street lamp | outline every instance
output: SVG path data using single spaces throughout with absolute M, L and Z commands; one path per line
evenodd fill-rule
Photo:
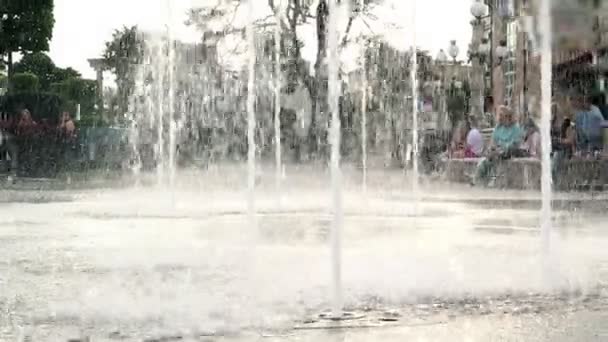
M 480 1 L 482 0 L 475 0 L 471 6 L 470 10 L 471 14 L 475 17 L 478 22 L 481 21 L 482 17 L 486 16 L 487 14 L 487 9 L 488 11 L 487 5 L 486 5 Z
M 474 50 L 472 45 L 469 46 L 469 52 L 468 50 L 469 57 L 469 61 L 473 59 L 474 58 L 478 58 L 480 62 L 480 64 L 482 64 L 486 61 L 486 57 L 489 55 L 490 51 L 491 48 L 487 38 L 483 38 L 477 48 L 477 50 Z
M 452 40 L 450 43 L 450 47 L 448 48 L 448 52 L 450 56 L 453 60 L 455 64 L 456 61 L 456 57 L 457 57 L 459 53 L 459 49 L 457 45 L 456 44 L 456 40 Z
M 498 57 L 498 64 L 501 64 L 504 58 L 508 56 L 509 51 L 504 40 L 502 40 L 499 42 L 499 46 L 497 47 L 495 52 L 497 57 Z

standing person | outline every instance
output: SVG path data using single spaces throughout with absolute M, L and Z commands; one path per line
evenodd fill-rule
M 20 114 L 16 129 L 18 135 L 20 135 L 28 137 L 34 134 L 37 127 L 37 123 L 33 119 L 32 115 L 28 109 L 23 109 Z
M 562 166 L 564 161 L 571 158 L 575 152 L 576 134 L 574 127 L 572 125 L 570 118 L 565 118 L 561 126 L 559 127 L 557 139 L 554 143 L 553 147 L 552 166 L 552 175 L 554 184 L 557 184 L 557 172 Z
M 69 166 L 74 159 L 76 159 L 75 149 L 76 129 L 75 124 L 68 111 L 64 111 L 60 114 L 57 129 L 57 135 L 58 139 L 57 143 L 57 151 L 60 155 L 56 155 L 56 165 L 60 165 L 63 167 Z
M 17 176 L 18 162 L 18 147 L 15 141 L 14 137 L 6 128 L 9 126 L 8 119 L 0 119 L 0 123 L 3 125 L 0 128 L 0 154 L 4 157 L 8 155 L 11 161 L 10 166 L 10 174 L 9 179 Z
M 495 168 L 495 164 L 499 161 L 511 158 L 517 151 L 521 142 L 522 132 L 514 117 L 514 112 L 509 108 L 502 105 L 499 109 L 499 122 L 494 130 L 487 155 L 479 164 L 477 168 L 476 174 L 473 180 L 473 185 L 480 183 L 486 184 L 488 180 L 491 171 Z
M 606 104 L 606 98 L 603 92 L 600 92 L 590 97 L 590 103 L 598 108 L 600 112 L 603 116 L 605 120 L 608 120 L 608 108 Z
M 58 130 L 61 137 L 65 139 L 71 139 L 75 137 L 76 129 L 75 123 L 71 117 L 70 113 L 67 111 L 63 111 L 60 115 L 59 119 Z
M 484 142 L 483 137 L 478 128 L 474 119 L 471 119 L 467 124 L 467 130 L 465 154 L 465 158 L 476 158 L 481 157 L 484 149 Z
M 590 153 L 597 150 L 601 150 L 603 146 L 601 126 L 604 119 L 600 111 L 596 106 L 592 105 L 588 96 L 584 94 L 576 94 L 573 99 L 573 104 L 575 112 L 576 147 L 577 148 L 577 152 Z

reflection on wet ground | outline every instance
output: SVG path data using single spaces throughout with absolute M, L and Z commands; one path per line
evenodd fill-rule
M 481 341 L 493 336 L 530 340 L 561 340 L 548 332 L 566 316 L 589 317 L 589 322 L 598 321 L 607 309 L 608 253 L 605 249 L 608 238 L 602 226 L 606 216 L 579 203 L 606 203 L 559 193 L 558 201 L 575 203 L 579 210 L 565 205 L 554 214 L 556 236 L 549 277 L 544 272 L 538 235 L 538 196 L 530 193 L 481 191 L 464 188 L 424 188 L 423 202 L 415 206 L 410 196 L 398 193 L 398 187 L 410 189 L 400 173 L 385 175 L 386 187 L 369 189 L 366 197 L 353 190 L 345 194 L 344 259 L 344 286 L 347 309 L 365 316 L 347 324 L 355 330 L 332 335 L 336 324 L 319 319 L 318 314 L 329 306 L 329 254 L 327 242 L 331 217 L 325 183 L 307 183 L 298 178 L 285 182 L 281 202 L 262 182 L 258 197 L 258 231 L 249 229 L 242 192 L 220 182 L 239 178 L 222 174 L 212 189 L 206 184 L 168 190 L 142 187 L 95 190 L 53 191 L 12 190 L 1 193 L 0 207 L 0 341 L 22 333 L 42 341 L 62 341 L 82 335 L 93 336 L 95 341 L 194 340 L 223 336 L 236 341 L 269 340 L 328 341 L 335 337 L 355 341 L 402 341 L 400 337 L 443 339 L 432 336 L 463 336 L 468 332 Z M 544 326 L 542 336 L 520 324 L 527 319 Z M 587 329 L 574 336 L 587 337 Z M 509 325 L 501 331 L 489 328 Z M 354 329 L 372 325 L 378 329 Z

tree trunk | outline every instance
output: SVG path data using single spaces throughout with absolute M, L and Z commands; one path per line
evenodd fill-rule
M 8 52 L 7 63 L 7 90 L 10 92 L 12 89 L 12 85 L 13 67 L 13 58 L 12 54 L 14 54 L 10 51 Z

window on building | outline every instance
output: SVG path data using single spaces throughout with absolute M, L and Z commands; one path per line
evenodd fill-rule
M 505 105 L 511 106 L 516 79 L 516 60 L 517 52 L 516 54 L 517 44 L 517 21 L 510 21 L 507 23 L 506 36 L 506 40 L 508 53 L 503 62 L 505 89 L 505 98 L 504 96 Z
M 498 15 L 501 17 L 505 17 L 507 18 L 516 16 L 515 15 L 515 4 L 514 0 L 497 0 L 496 3 L 496 7 L 494 7 L 498 9 Z

